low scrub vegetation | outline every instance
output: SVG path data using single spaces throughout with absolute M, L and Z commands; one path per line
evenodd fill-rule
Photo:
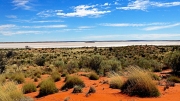
M 29 82 L 25 84 L 24 84 L 22 88 L 24 94 L 31 93 L 31 92 L 35 92 L 36 90 L 36 85 L 34 83 L 30 82 Z
M 24 74 L 22 73 L 17 73 L 19 72 L 12 74 L 11 74 L 9 79 L 15 81 L 13 82 L 17 82 L 19 84 L 23 83 L 25 80 Z
M 55 81 L 54 82 L 60 81 L 61 79 L 61 77 L 59 73 L 58 72 L 54 72 L 51 74 L 51 78 Z
M 175 76 L 171 76 L 167 78 L 167 81 L 175 82 L 176 83 L 180 83 L 180 78 Z
M 89 79 L 92 80 L 98 80 L 99 79 L 99 75 L 98 75 L 94 72 L 93 72 L 89 74 Z
M 17 87 L 16 83 L 12 82 L 5 82 L 5 83 L 0 85 L 0 90 L 1 88 L 0 93 L 0 101 L 20 101 L 25 98 L 24 97 L 22 90 Z
M 110 88 L 117 89 L 121 89 L 122 86 L 124 82 L 121 76 L 115 73 L 114 73 L 110 75 L 110 81 L 109 82 Z
M 128 80 L 125 82 L 121 88 L 122 92 L 123 93 L 127 94 L 131 96 L 149 97 L 157 97 L 161 94 L 160 93 L 156 86 L 152 80 L 152 79 L 149 74 L 145 71 L 141 69 L 138 67 L 129 67 L 128 70 L 129 75 L 128 76 Z
M 85 87 L 85 85 L 83 81 L 84 80 L 82 80 L 77 76 L 68 76 L 66 80 L 64 85 L 62 86 L 61 90 L 73 88 L 74 86 L 78 86 Z
M 40 83 L 40 89 L 38 97 L 47 96 L 45 95 L 53 94 L 59 91 L 58 90 L 56 87 L 55 82 L 51 79 L 47 79 L 43 81 Z
M 76 85 L 76 87 L 75 85 L 72 93 L 82 93 L 82 91 L 83 87 L 81 86 Z

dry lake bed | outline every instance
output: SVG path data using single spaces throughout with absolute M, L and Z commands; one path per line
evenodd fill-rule
M 28 47 L 33 48 L 68 48 L 85 47 L 119 47 L 123 46 L 140 45 L 156 45 L 158 46 L 163 45 L 161 46 L 170 45 L 180 45 L 180 41 L 115 41 L 117 42 L 113 41 L 104 42 L 106 41 L 102 42 L 21 42 L 15 43 L 17 42 L 12 42 L 0 43 L 0 47 L 1 49 L 6 48 L 24 48 L 28 46 Z

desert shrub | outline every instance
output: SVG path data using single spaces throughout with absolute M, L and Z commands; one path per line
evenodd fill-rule
M 110 88 L 116 89 L 120 89 L 122 86 L 124 82 L 123 81 L 122 77 L 116 73 L 112 73 L 110 76 L 110 81 L 109 82 Z
M 0 85 L 0 90 L 1 88 L 0 93 L 0 101 L 19 101 L 24 98 L 24 96 L 21 89 L 20 90 L 14 82 L 5 82 L 5 83 Z
M 72 93 L 82 93 L 82 88 L 84 87 L 77 85 L 75 85 Z
M 38 78 L 35 77 L 34 80 L 34 82 L 38 82 Z
M 165 64 L 166 64 L 172 68 L 174 73 L 178 73 L 180 70 L 180 52 L 179 51 L 175 51 L 175 52 L 170 53 L 166 55 L 164 60 Z
M 38 97 L 47 96 L 45 95 L 53 94 L 59 91 L 57 90 L 59 89 L 57 89 L 55 84 L 53 80 L 51 79 L 47 79 L 45 80 L 40 83 L 40 89 Z
M 81 56 L 80 60 L 79 61 L 79 68 L 89 68 L 90 66 L 91 57 L 87 56 Z
M 145 58 L 139 58 L 135 61 L 135 65 L 139 66 L 140 68 L 147 69 L 151 69 L 151 65 L 150 61 Z
M 108 60 L 103 60 L 100 65 L 100 69 L 98 70 L 100 74 L 103 74 L 103 76 L 106 76 L 106 72 L 112 71 L 117 72 L 120 70 L 121 70 L 121 62 L 115 59 L 112 59 Z
M 4 57 L 4 55 L 1 51 L 0 54 L 0 73 L 3 73 L 5 70 L 5 65 L 6 63 Z
M 167 78 L 167 81 L 175 82 L 176 83 L 180 83 L 180 78 L 179 78 L 175 76 L 171 76 Z
M 138 67 L 129 67 L 128 70 L 129 75 L 128 76 L 128 80 L 125 82 L 121 88 L 122 93 L 128 94 L 128 95 L 132 96 L 137 95 L 135 96 L 146 97 L 156 97 L 160 95 L 160 93 L 156 86 L 152 80 L 151 76 L 148 74 L 149 73 L 143 70 Z
M 61 90 L 73 88 L 75 85 L 83 87 L 85 86 L 84 82 L 77 76 L 68 76 L 65 83 L 62 87 Z
M 91 86 L 90 87 L 88 91 L 88 94 L 93 93 L 97 92 L 96 91 L 95 87 Z
M 45 64 L 45 58 L 42 56 L 40 56 L 35 59 L 35 64 L 37 64 L 39 66 L 44 66 Z
M 24 84 L 22 88 L 23 90 L 24 95 L 25 94 L 33 92 L 37 91 L 36 90 L 36 85 L 33 83 L 29 82 L 29 83 Z
M 156 74 L 150 72 L 149 74 L 153 80 L 160 80 L 160 77 Z
M 23 83 L 25 80 L 24 74 L 22 73 L 17 73 L 19 72 L 12 74 L 9 79 L 15 81 L 13 82 L 17 82 L 19 84 Z
M 76 61 L 69 61 L 66 66 L 67 71 L 71 74 L 77 72 L 78 70 L 78 62 Z
M 51 75 L 51 77 L 54 81 L 55 82 L 60 81 L 61 77 L 59 73 L 57 72 L 53 72 Z
M 62 60 L 60 61 L 56 61 L 54 62 L 54 66 L 60 68 L 60 67 L 64 67 L 64 61 Z
M 99 78 L 99 77 L 96 73 L 92 72 L 91 74 L 90 72 L 89 79 L 92 80 L 98 80 Z
M 99 55 L 95 55 L 93 56 L 92 57 L 90 63 L 90 67 L 93 71 L 94 70 L 99 74 L 100 65 L 103 60 L 103 57 Z

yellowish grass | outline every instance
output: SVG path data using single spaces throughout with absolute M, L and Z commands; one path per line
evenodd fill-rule
M 20 90 L 14 82 L 7 82 L 5 83 L 0 85 L 0 90 L 1 88 L 0 93 L 0 101 L 20 101 L 23 97 L 24 99 L 24 96 L 21 89 Z
M 110 81 L 109 79 L 110 88 L 116 89 L 120 89 L 122 86 L 124 82 L 122 77 L 118 74 L 117 73 L 114 73 L 110 74 Z
M 128 79 L 122 87 L 122 89 L 121 89 L 123 93 L 133 96 L 134 95 L 142 97 L 156 97 L 160 95 L 159 91 L 156 86 L 148 72 L 146 72 L 146 71 L 139 68 L 140 67 L 134 67 L 132 66 L 128 68 Z

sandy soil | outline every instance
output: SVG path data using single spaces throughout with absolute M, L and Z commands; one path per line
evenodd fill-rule
M 125 41 L 123 42 L 97 42 L 93 43 L 77 42 L 61 42 L 45 43 L 46 42 L 40 43 L 0 43 L 0 48 L 25 48 L 25 46 L 28 46 L 32 48 L 64 48 L 81 47 L 115 47 L 122 46 L 139 45 L 180 45 L 180 41 Z
M 72 93 L 73 88 L 65 92 L 61 91 L 57 92 L 59 93 L 54 94 L 39 98 L 36 98 L 37 94 L 38 96 L 38 91 L 33 93 L 27 94 L 25 95 L 28 96 L 29 96 L 35 99 L 35 101 L 64 101 L 64 99 L 69 99 L 66 101 L 179 101 L 180 97 L 179 95 L 180 93 L 180 84 L 176 84 L 175 87 L 171 87 L 168 89 L 164 91 L 164 86 L 158 86 L 159 91 L 160 89 L 161 95 L 161 96 L 157 98 L 147 98 L 131 97 L 121 93 L 120 90 L 116 89 L 111 89 L 108 84 L 102 84 L 102 81 L 105 81 L 109 79 L 105 77 L 102 77 L 98 80 L 90 80 L 86 77 L 85 76 L 81 76 L 86 85 L 84 89 L 83 88 L 83 93 L 75 94 Z M 90 86 L 94 86 L 96 89 L 96 93 L 94 93 L 88 96 L 86 96 L 86 94 L 88 91 Z M 59 89 L 64 83 L 64 78 L 60 80 L 62 81 L 56 82 L 56 85 Z M 47 78 L 47 76 L 44 76 L 42 77 Z

